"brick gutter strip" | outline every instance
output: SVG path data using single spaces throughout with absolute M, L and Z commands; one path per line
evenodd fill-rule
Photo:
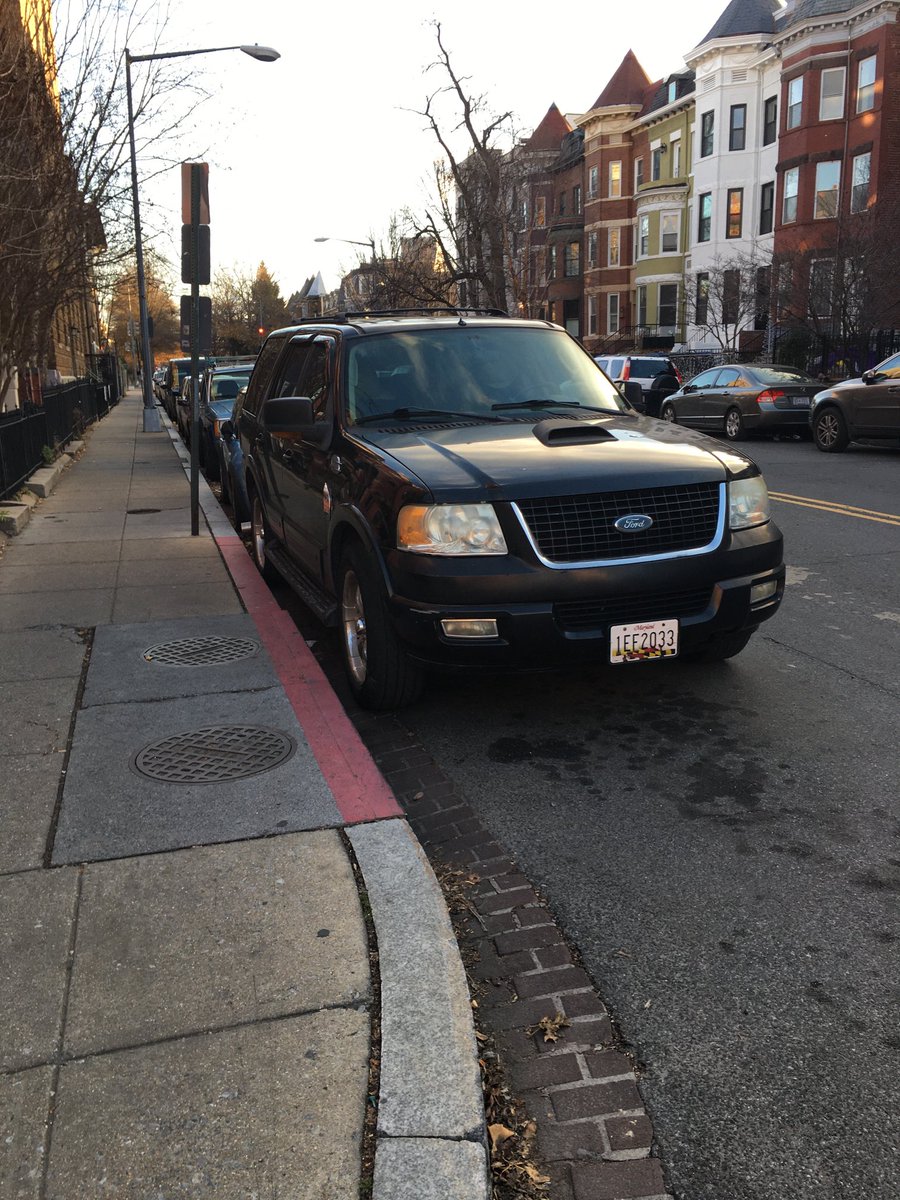
M 461 944 L 467 964 L 474 953 L 478 959 L 468 968 L 475 987 L 480 1026 L 496 1043 L 504 1077 L 537 1125 L 537 1150 L 549 1176 L 551 1200 L 673 1200 L 667 1191 L 660 1160 L 652 1154 L 653 1131 L 641 1097 L 631 1059 L 619 1049 L 609 1014 L 585 970 L 578 964 L 551 912 L 481 823 L 475 810 L 458 796 L 452 784 L 394 716 L 375 716 L 357 710 L 353 715 L 361 736 L 406 810 L 411 827 L 432 857 L 473 873 L 480 880 L 470 897 L 475 915 L 461 922 Z M 560 1013 L 568 1020 L 557 1042 L 544 1042 L 542 1032 L 530 1032 L 542 1018 Z

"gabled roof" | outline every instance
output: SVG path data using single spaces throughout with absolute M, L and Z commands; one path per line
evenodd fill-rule
M 561 141 L 572 131 L 572 126 L 553 102 L 539 124 L 524 143 L 524 148 L 532 151 L 547 150 L 559 150 Z
M 773 33 L 775 29 L 774 16 L 782 7 L 778 0 L 732 0 L 712 28 L 702 40 L 700 46 L 712 40 L 758 33 Z
M 651 82 L 633 52 L 629 49 L 619 66 L 591 107 L 595 109 L 620 105 L 625 106 L 640 106 L 644 103 L 646 92 Z

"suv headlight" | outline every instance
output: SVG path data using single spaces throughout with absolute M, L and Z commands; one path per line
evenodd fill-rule
M 766 523 L 770 520 L 769 498 L 767 488 L 762 476 L 757 476 L 731 481 L 728 486 L 729 502 L 729 523 L 732 530 L 745 529 Z
M 399 549 L 419 553 L 439 555 L 504 555 L 509 552 L 493 506 L 489 504 L 438 504 L 434 505 L 409 505 L 400 510 L 397 529 L 397 544 Z

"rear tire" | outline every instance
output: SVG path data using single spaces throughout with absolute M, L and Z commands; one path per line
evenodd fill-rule
M 749 631 L 738 631 L 721 635 L 715 638 L 708 643 L 694 650 L 682 653 L 678 656 L 684 661 L 692 663 L 712 663 L 727 660 L 739 654 L 746 646 L 750 640 L 755 630 Z
M 270 540 L 270 536 L 264 507 L 257 493 L 253 492 L 251 496 L 251 554 L 259 572 L 268 584 L 277 581 L 280 577 L 275 567 L 265 556 L 265 547 Z
M 421 693 L 424 682 L 423 669 L 411 660 L 393 630 L 383 585 L 373 565 L 361 547 L 352 544 L 344 551 L 338 574 L 338 595 L 341 608 L 340 617 L 341 651 L 346 673 L 355 698 L 362 707 L 376 711 L 396 709 L 414 702 Z
M 844 417 L 837 408 L 829 406 L 817 413 L 814 419 L 812 431 L 816 447 L 821 451 L 827 453 L 835 453 L 844 451 L 849 443 L 849 435 Z
M 746 430 L 741 412 L 736 407 L 732 407 L 726 412 L 724 429 L 726 437 L 730 440 L 735 441 L 745 440 L 747 436 Z

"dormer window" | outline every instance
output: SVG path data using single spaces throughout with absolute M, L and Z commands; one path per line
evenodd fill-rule
M 678 93 L 678 85 L 677 80 L 670 80 L 668 84 L 668 103 L 672 103 L 677 99 Z

